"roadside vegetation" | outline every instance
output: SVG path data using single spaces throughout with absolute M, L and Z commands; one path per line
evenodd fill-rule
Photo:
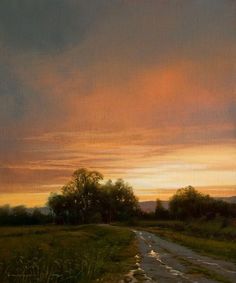
M 221 228 L 220 225 L 221 221 L 219 220 L 214 222 L 214 224 L 208 221 L 199 221 L 188 223 L 177 221 L 170 221 L 141 221 L 136 223 L 136 229 L 146 230 L 155 234 L 159 236 L 183 245 L 203 254 L 236 262 L 236 237 L 234 236 L 236 233 L 236 226 L 233 224 L 229 224 L 226 228 Z M 218 226 L 219 230 L 215 228 Z
M 153 228 L 159 228 L 159 229 L 172 231 L 184 233 L 185 235 L 192 236 L 209 239 L 215 239 L 225 241 L 229 241 L 236 242 L 236 222 L 232 219 L 226 220 L 220 217 L 213 220 L 197 219 L 195 220 L 193 219 L 189 221 L 164 220 L 144 220 L 136 221 L 134 224 L 144 228 L 148 227 Z
M 91 282 L 95 281 L 104 282 L 118 282 L 134 263 L 134 257 L 137 252 L 134 242 L 134 235 L 129 229 L 118 227 L 90 225 L 82 225 L 80 226 L 45 226 L 23 227 L 4 227 L 0 228 L 0 282 L 12 282 L 23 283 L 38 282 L 42 283 L 53 282 Z
M 170 199 L 169 208 L 168 210 L 163 207 L 160 200 L 157 200 L 156 209 L 154 213 L 143 213 L 143 219 L 136 221 L 135 225 L 140 228 L 172 241 L 176 242 L 204 254 L 236 262 L 236 223 L 235 219 L 236 213 L 236 208 L 235 204 L 230 204 L 220 200 L 216 200 L 207 195 L 204 195 L 196 191 L 193 187 L 189 186 L 189 187 L 178 190 L 174 196 Z

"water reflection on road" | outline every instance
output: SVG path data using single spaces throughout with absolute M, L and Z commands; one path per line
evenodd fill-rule
M 196 283 L 211 283 L 220 282 L 212 278 L 222 279 L 228 282 L 236 283 L 236 266 L 232 263 L 218 260 L 203 256 L 185 247 L 165 240 L 151 233 L 144 231 L 134 231 L 138 239 L 140 255 L 136 255 L 136 268 L 129 272 L 122 281 L 122 283 L 127 283 L 125 282 L 134 283 L 142 282 L 149 283 L 183 283 L 187 282 Z

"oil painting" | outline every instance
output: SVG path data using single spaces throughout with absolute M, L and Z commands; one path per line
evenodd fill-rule
M 184 283 L 190 282 L 209 283 L 220 282 L 231 283 L 236 282 L 236 50 L 236 1 L 232 0 L 0 0 L 0 283 L 96 283 Z

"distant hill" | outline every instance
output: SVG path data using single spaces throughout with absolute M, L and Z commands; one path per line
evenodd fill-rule
M 139 202 L 139 204 L 142 210 L 146 212 L 154 212 L 155 210 L 156 205 L 156 201 L 142 201 L 144 202 Z M 168 203 L 170 202 L 166 201 L 162 201 L 163 206 L 166 208 L 168 208 Z
M 39 210 L 42 214 L 47 215 L 50 213 L 50 209 L 49 208 L 45 206 L 46 207 L 37 207 L 38 210 L 39 208 Z M 32 212 L 34 208 L 28 208 L 28 211 L 31 213 Z
M 231 203 L 236 203 L 236 196 L 232 196 L 230 197 L 217 197 L 214 199 L 218 199 Z

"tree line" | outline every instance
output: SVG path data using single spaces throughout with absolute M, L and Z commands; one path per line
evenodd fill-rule
M 184 220 L 203 217 L 209 220 L 219 215 L 226 218 L 236 217 L 236 204 L 231 204 L 221 200 L 217 200 L 207 195 L 202 194 L 194 188 L 190 186 L 178 190 L 170 199 L 168 209 L 164 208 L 161 201 L 157 198 L 155 213 L 148 213 L 141 210 L 139 204 L 138 199 L 135 195 L 131 186 L 123 180 L 119 178 L 115 183 L 110 180 L 104 184 L 100 182 L 103 180 L 103 175 L 96 171 L 92 171 L 82 168 L 74 172 L 71 179 L 67 184 L 63 186 L 60 193 L 52 193 L 49 197 L 47 205 L 50 210 L 49 215 L 44 215 L 37 208 L 30 212 L 23 206 L 19 206 L 11 208 L 7 206 L 0 207 L 0 225 L 26 225 L 52 223 L 61 224 L 77 224 L 100 223 L 108 223 L 116 221 L 131 221 L 135 219 L 164 219 L 162 220 L 173 219 Z
M 228 218 L 232 218 L 236 217 L 236 203 L 228 203 L 222 200 L 219 200 L 202 193 L 198 192 L 193 186 L 189 186 L 184 188 L 180 189 L 170 198 L 169 203 L 169 208 L 167 209 L 164 208 L 160 200 L 156 200 L 155 218 L 160 219 L 170 219 L 185 220 L 199 218 L 203 218 L 207 220 L 213 219 L 217 216 Z
M 8 206 L 10 205 L 5 205 L 0 207 L 0 225 L 8 225 L 12 226 L 17 225 L 39 225 L 44 224 L 51 223 L 53 219 L 51 214 L 43 214 L 40 210 L 39 208 L 34 208 L 31 210 L 27 209 L 25 206 L 21 205 L 13 207 Z

